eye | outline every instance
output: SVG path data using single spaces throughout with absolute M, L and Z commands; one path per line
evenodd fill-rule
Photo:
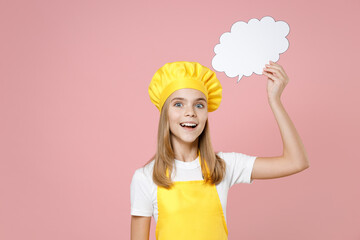
M 178 102 L 177 102 L 173 105 L 176 107 L 181 107 L 182 105 L 182 103 Z
M 195 107 L 200 108 L 204 108 L 204 105 L 199 103 L 195 105 L 197 106 Z

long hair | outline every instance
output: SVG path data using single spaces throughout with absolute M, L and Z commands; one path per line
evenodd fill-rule
M 153 171 L 153 180 L 155 184 L 169 189 L 173 186 L 173 182 L 171 180 L 171 174 L 173 170 L 175 156 L 171 142 L 171 137 L 170 126 L 168 116 L 169 101 L 167 100 L 163 105 L 159 120 L 157 142 L 157 151 L 154 157 L 148 161 L 145 165 L 149 163 L 155 158 L 155 161 Z M 211 142 L 209 126 L 208 120 L 207 120 L 203 131 L 198 138 L 198 149 L 200 150 L 202 174 L 206 183 L 219 184 L 225 175 L 225 163 L 214 151 Z M 205 160 L 209 170 L 209 176 L 206 171 Z M 166 174 L 166 168 L 169 172 L 169 178 Z

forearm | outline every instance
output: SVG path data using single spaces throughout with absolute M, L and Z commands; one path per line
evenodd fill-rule
M 284 108 L 279 98 L 275 100 L 269 100 L 269 103 L 279 127 L 283 143 L 283 157 L 289 161 L 292 161 L 294 165 L 301 169 L 309 167 L 309 160 L 308 160 L 305 148 L 297 131 L 293 123 Z

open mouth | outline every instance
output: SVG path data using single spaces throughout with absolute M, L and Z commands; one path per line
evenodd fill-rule
M 185 128 L 194 128 L 198 125 L 195 123 L 180 123 L 180 127 L 181 126 Z

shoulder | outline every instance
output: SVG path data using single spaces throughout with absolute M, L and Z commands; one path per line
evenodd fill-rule
M 131 183 L 130 188 L 131 211 L 131 215 L 140 216 L 151 216 L 153 211 L 153 203 L 156 198 L 156 188 L 153 183 L 152 178 L 152 173 L 151 168 L 153 164 L 151 162 L 143 167 L 142 167 L 135 170 Z
M 242 153 L 234 152 L 218 152 L 217 155 L 221 158 L 227 163 L 230 163 L 237 160 L 241 161 L 245 161 L 252 160 L 256 158 L 256 156 L 253 156 Z
M 251 183 L 251 174 L 256 157 L 257 156 L 253 156 L 241 153 L 233 152 L 219 152 L 217 155 L 223 159 L 225 161 L 226 165 L 226 169 L 225 182 L 226 180 L 229 184 L 229 188 L 230 187 L 236 183 L 244 182 L 245 183 Z
M 225 161 L 226 167 L 229 170 L 249 168 L 252 168 L 256 158 L 256 156 L 248 155 L 243 153 L 233 152 L 218 152 L 217 155 L 223 159 Z
M 154 160 L 153 160 L 147 164 L 143 167 L 136 169 L 133 175 L 132 182 L 144 182 L 144 181 L 148 182 L 149 180 L 152 181 L 152 176 L 154 164 Z

